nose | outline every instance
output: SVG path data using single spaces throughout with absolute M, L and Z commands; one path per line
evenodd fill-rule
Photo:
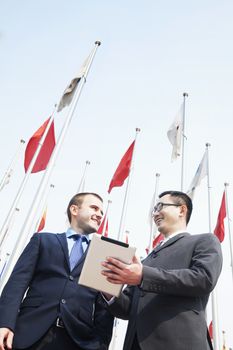
M 99 209 L 96 213 L 96 215 L 98 219 L 102 219 L 103 215 L 103 212 Z

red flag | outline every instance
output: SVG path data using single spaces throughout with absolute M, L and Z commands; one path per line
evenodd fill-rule
M 224 231 L 224 220 L 226 216 L 226 206 L 225 195 L 225 191 L 224 191 L 222 199 L 221 206 L 219 212 L 216 226 L 214 230 L 214 233 L 218 238 L 221 243 L 224 239 L 225 234 Z
M 118 187 L 122 186 L 125 180 L 128 176 L 129 175 L 132 158 L 134 149 L 135 141 L 133 141 L 133 142 L 128 149 L 121 160 L 114 174 L 109 186 L 108 193 L 110 193 L 113 187 Z
M 152 244 L 153 250 L 164 238 L 163 234 L 159 233 L 154 239 Z
M 47 208 L 45 209 L 39 224 L 38 227 L 37 232 L 38 232 L 42 231 L 45 225 L 47 210 Z
M 209 334 L 211 339 L 213 339 L 213 327 L 212 320 L 209 325 L 209 330 L 208 328 Z
M 102 235 L 106 237 L 108 237 L 108 218 L 107 221 L 106 220 L 106 215 L 105 215 L 101 223 L 97 232 L 97 233 Z M 105 225 L 105 221 L 106 221 L 106 226 Z M 105 228 L 103 227 L 105 226 Z
M 156 237 L 155 236 L 152 243 L 152 247 L 153 249 L 156 248 L 156 247 L 164 238 L 163 234 L 159 233 Z M 149 247 L 146 248 L 146 253 L 149 254 Z
M 37 157 L 36 161 L 32 170 L 32 174 L 43 170 L 46 169 L 48 163 L 51 155 L 55 146 L 54 120 L 53 121 L 47 134 L 43 144 Z M 24 164 L 25 172 L 27 172 L 28 168 L 33 157 L 36 151 L 41 138 L 43 135 L 50 120 L 50 118 L 44 122 L 44 123 L 33 135 L 30 139 L 26 147 L 25 154 Z

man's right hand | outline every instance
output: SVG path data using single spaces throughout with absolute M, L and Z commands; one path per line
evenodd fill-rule
M 10 329 L 6 328 L 0 328 L 0 350 L 12 349 L 12 343 L 14 334 Z

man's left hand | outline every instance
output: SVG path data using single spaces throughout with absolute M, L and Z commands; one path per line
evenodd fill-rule
M 106 277 L 108 281 L 114 284 L 119 284 L 138 285 L 141 283 L 142 277 L 142 265 L 138 257 L 134 256 L 131 264 L 126 264 L 117 259 L 110 257 L 106 258 L 106 261 L 102 262 L 102 266 L 106 268 L 106 270 L 103 270 L 102 273 Z

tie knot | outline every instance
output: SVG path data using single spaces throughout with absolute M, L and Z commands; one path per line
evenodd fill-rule
M 86 235 L 74 234 L 70 236 L 71 239 L 72 237 L 75 242 L 81 239 L 82 242 L 84 242 L 88 243 L 88 239 L 87 239 Z
M 73 269 L 81 258 L 84 252 L 84 250 L 82 244 L 84 241 L 87 242 L 87 237 L 83 235 L 75 234 L 69 237 L 72 237 L 74 241 L 73 246 L 71 250 L 69 260 L 70 258 L 70 266 L 71 270 Z

